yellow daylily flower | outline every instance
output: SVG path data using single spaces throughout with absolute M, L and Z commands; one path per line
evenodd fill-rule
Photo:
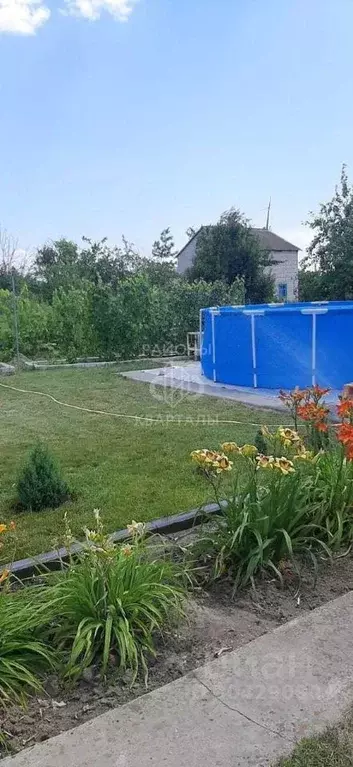
M 0 534 L 3 533 L 5 533 L 7 529 L 7 525 L 3 524 L 0 524 Z
M 271 469 L 271 471 L 274 467 L 274 465 L 275 461 L 274 456 L 267 456 L 262 454 L 258 454 L 256 457 L 257 464 L 257 468 Z
M 212 464 L 216 457 L 217 453 L 213 451 L 206 449 L 202 449 L 200 450 L 196 450 L 192 451 L 191 456 L 192 460 L 193 460 L 201 465 L 208 464 Z
M 263 426 L 262 426 L 260 430 L 262 435 L 266 438 L 271 439 L 273 439 L 273 435 L 270 431 L 268 427 L 265 425 Z
M 295 455 L 293 459 L 294 461 L 298 460 L 302 460 L 312 462 L 315 457 L 313 452 L 304 448 L 304 449 L 299 452 Z
M 219 454 L 216 459 L 213 463 L 213 467 L 215 468 L 217 473 L 220 473 L 224 471 L 229 471 L 232 469 L 233 463 L 234 462 L 230 461 L 226 455 Z
M 244 444 L 240 449 L 240 451 L 243 456 L 251 458 L 257 455 L 258 453 L 256 446 L 249 444 Z
M 131 536 L 132 535 L 141 535 L 143 534 L 145 530 L 145 526 L 143 522 L 137 522 L 133 519 L 131 523 L 127 525 L 127 529 Z
M 279 427 L 277 431 L 277 436 L 285 447 L 298 446 L 302 444 L 302 440 L 299 434 L 294 430 L 289 428 Z
M 225 442 L 221 444 L 221 450 L 225 453 L 239 453 L 241 450 L 238 445 L 234 442 Z
M 282 458 L 277 458 L 276 457 L 274 466 L 278 469 L 285 475 L 296 472 L 292 461 L 284 457 L 280 457 Z

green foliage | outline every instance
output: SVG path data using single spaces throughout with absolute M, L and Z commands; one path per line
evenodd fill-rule
M 199 329 L 199 309 L 210 305 L 244 302 L 244 281 L 237 276 L 229 286 L 221 280 L 210 283 L 203 280 L 189 283 L 175 272 L 175 243 L 168 227 L 153 245 L 152 259 L 141 258 L 133 245 L 124 238 L 121 247 L 109 247 L 105 239 L 96 242 L 83 237 L 84 246 L 80 248 L 76 243 L 63 239 L 45 245 L 37 251 L 32 274 L 17 282 L 17 305 L 20 353 L 33 359 L 39 356 L 64 357 L 70 362 L 89 355 L 106 359 L 129 358 L 143 354 L 172 352 L 179 346 L 179 353 L 185 349 L 187 331 Z M 0 358 L 10 361 L 15 355 L 13 300 L 12 292 L 0 289 Z
M 318 213 L 312 215 L 308 223 L 314 234 L 313 239 L 308 249 L 308 254 L 303 264 L 304 268 L 316 268 L 316 277 L 305 276 L 306 286 L 305 299 L 314 300 L 318 294 L 320 299 L 337 300 L 351 300 L 353 296 L 353 188 L 349 183 L 345 167 L 343 165 L 339 187 L 337 186 L 333 198 L 327 203 L 321 205 Z M 313 290 L 313 296 L 308 289 L 309 285 Z
M 216 527 L 195 545 L 196 554 L 205 558 L 211 578 L 217 578 L 228 573 L 234 582 L 234 590 L 251 582 L 255 587 L 255 576 L 264 568 L 272 570 L 279 579 L 283 580 L 280 568 L 281 561 L 290 560 L 296 568 L 296 558 L 305 554 L 312 556 L 312 552 L 319 547 L 319 526 L 316 522 L 312 503 L 308 514 L 309 504 L 312 500 L 313 478 L 298 471 L 284 475 L 278 468 L 267 472 L 267 482 L 263 471 L 258 471 L 253 459 L 246 459 L 248 465 L 247 478 L 244 482 L 240 469 L 244 470 L 243 459 L 237 458 L 238 464 L 235 470 L 235 479 L 220 517 L 216 519 Z M 223 491 L 218 488 L 217 497 L 224 497 Z
M 219 223 L 213 226 L 206 226 L 201 229 L 197 240 L 195 260 L 188 273 L 189 280 L 204 280 L 211 282 L 218 280 L 222 280 L 231 285 L 237 277 L 244 280 L 246 303 L 259 303 L 273 300 L 274 284 L 271 275 L 265 271 L 272 264 L 268 254 L 262 250 L 258 241 L 251 231 L 249 224 L 239 212 L 233 209 L 221 216 Z
M 20 333 L 20 349 L 22 354 L 29 357 L 39 352 L 44 345 L 49 341 L 52 316 L 52 308 L 47 304 L 38 300 L 29 294 L 28 289 L 25 285 L 17 299 L 17 308 Z M 5 290 L 0 290 L 0 359 L 9 360 L 14 357 L 15 349 L 13 306 L 13 297 L 12 292 Z
M 59 470 L 48 450 L 44 445 L 38 443 L 31 452 L 26 463 L 20 473 L 17 483 L 17 499 L 20 507 L 32 511 L 37 511 L 46 508 L 56 508 L 67 500 L 70 496 L 69 490 L 65 481 L 61 478 Z
M 12 307 L 12 295 L 9 290 L 0 289 L 0 351 L 1 359 L 6 361 L 10 359 L 13 353 L 14 347 L 14 333 Z
M 305 739 L 296 745 L 291 756 L 279 760 L 273 767 L 352 767 L 353 761 L 353 730 L 352 715 L 350 714 L 342 724 L 310 739 Z
M 181 612 L 183 590 L 180 585 L 180 572 L 176 565 L 153 555 L 153 548 L 144 546 L 142 524 L 133 523 L 133 542 L 116 550 L 104 533 L 98 512 L 96 512 L 96 530 L 86 532 L 86 543 L 84 551 L 76 564 L 72 562 L 66 573 L 61 575 L 54 590 L 55 596 L 60 605 L 60 615 L 53 640 L 70 653 L 66 672 L 67 677 L 78 678 L 86 667 L 95 662 L 100 666 L 103 675 L 110 664 L 122 669 L 131 668 L 135 677 L 142 667 L 147 678 L 147 657 L 154 653 L 153 634 L 160 631 L 173 615 Z
M 52 667 L 54 662 L 54 655 L 52 651 L 40 636 L 49 616 L 47 604 L 41 603 L 39 591 L 29 587 L 23 592 L 16 593 L 6 592 L 0 592 L 0 704 L 5 705 L 10 702 L 24 704 L 27 692 L 35 693 L 41 689 L 41 674 Z
M 207 572 L 213 579 L 229 573 L 234 582 L 234 589 L 250 582 L 254 585 L 256 574 L 263 568 L 270 568 L 282 580 L 281 563 L 290 560 L 298 573 L 297 560 L 305 555 L 317 566 L 317 551 L 329 557 L 344 546 L 350 547 L 353 540 L 352 510 L 353 506 L 353 461 L 346 457 L 344 447 L 335 440 L 327 440 L 326 448 L 316 454 L 308 449 L 297 431 L 282 426 L 272 433 L 265 426 L 257 433 L 257 446 L 245 445 L 241 448 L 234 442 L 222 443 L 221 452 L 203 450 L 192 451 L 192 459 L 202 468 L 222 512 L 208 532 L 195 546 L 197 557 L 203 556 Z M 323 390 L 315 386 L 310 391 L 319 409 Z M 297 390 L 292 395 L 302 399 L 306 394 Z M 220 499 L 228 501 L 224 507 Z M 282 393 L 281 398 L 292 398 Z
M 326 288 L 323 284 L 321 273 L 308 268 L 303 268 L 299 270 L 298 277 L 298 300 L 305 302 L 325 300 L 328 300 L 326 292 Z
M 322 517 L 321 525 L 325 527 L 327 533 L 326 540 L 331 549 L 337 550 L 344 546 L 349 546 L 353 539 L 353 521 L 352 517 L 353 499 L 353 461 L 346 459 L 343 446 L 338 446 L 320 454 L 313 468 L 315 477 L 314 500 L 321 510 Z
M 108 247 L 105 237 L 100 241 L 93 241 L 83 236 L 84 247 L 80 249 L 77 244 L 64 238 L 38 249 L 34 264 L 34 274 L 37 279 L 37 288 L 44 299 L 51 301 L 57 290 L 69 291 L 73 288 L 79 289 L 83 282 L 87 281 L 94 285 L 99 283 L 116 287 L 120 280 L 136 272 L 144 262 L 132 244 L 123 237 L 121 247 Z
M 257 432 L 254 440 L 254 444 L 256 447 L 259 453 L 265 455 L 268 453 L 268 447 L 267 442 L 262 432 L 261 428 L 259 428 Z
M 93 292 L 93 287 L 88 283 L 84 283 L 79 287 L 73 287 L 66 292 L 62 287 L 55 291 L 52 302 L 51 330 L 50 336 L 57 349 L 67 356 L 69 362 L 74 361 L 79 356 L 83 356 L 87 354 L 95 354 L 98 348 L 94 326 L 92 326 L 91 319 Z
M 173 237 L 170 232 L 170 228 L 169 227 L 161 231 L 160 239 L 155 241 L 152 248 L 152 257 L 158 260 L 163 261 L 175 262 L 176 256 L 175 246 L 174 242 Z

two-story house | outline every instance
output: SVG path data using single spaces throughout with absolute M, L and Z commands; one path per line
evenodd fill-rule
M 256 236 L 262 249 L 267 251 L 273 263 L 270 269 L 274 277 L 276 294 L 277 298 L 284 301 L 293 301 L 297 300 L 298 288 L 298 260 L 299 248 L 287 241 L 270 230 L 265 228 L 252 228 L 251 230 L 254 236 Z M 195 257 L 197 240 L 201 230 L 200 228 L 178 254 L 178 261 L 177 270 L 179 274 L 183 274 L 192 264 Z

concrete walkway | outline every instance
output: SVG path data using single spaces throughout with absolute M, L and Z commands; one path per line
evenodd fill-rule
M 224 655 L 183 678 L 50 740 L 3 761 L 0 767 L 164 767 L 264 767 L 291 750 L 297 740 L 316 732 L 337 721 L 353 700 L 353 591 L 305 616 L 289 623 L 235 651 Z
M 130 379 L 150 384 L 151 395 L 156 399 L 175 407 L 182 400 L 184 392 L 200 395 L 207 395 L 240 402 L 256 408 L 270 408 L 276 410 L 288 411 L 278 398 L 279 390 L 237 386 L 214 382 L 201 374 L 201 367 L 199 362 L 188 362 L 180 364 L 151 369 L 126 371 L 118 374 Z M 339 392 L 333 390 L 324 398 L 327 404 L 334 412 L 334 405 L 337 401 Z

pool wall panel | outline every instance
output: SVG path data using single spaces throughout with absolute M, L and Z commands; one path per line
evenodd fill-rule
M 250 387 L 285 389 L 308 386 L 315 382 L 323 386 L 339 389 L 353 380 L 353 302 L 315 302 L 281 305 L 253 305 L 234 307 L 218 307 L 202 310 L 203 341 L 201 355 L 202 371 L 206 377 L 221 383 Z

